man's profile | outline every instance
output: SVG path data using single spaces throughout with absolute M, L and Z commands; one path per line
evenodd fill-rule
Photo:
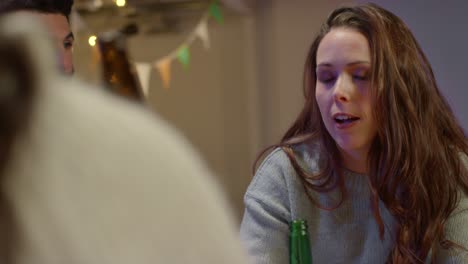
M 17 12 L 29 13 L 37 17 L 41 21 L 42 21 L 49 33 L 51 38 L 57 49 L 57 57 L 58 63 L 63 72 L 67 74 L 72 74 L 74 70 L 72 55 L 72 50 L 74 42 L 74 36 L 70 28 L 69 18 L 74 0 L 0 0 L 0 14 L 3 14 Z

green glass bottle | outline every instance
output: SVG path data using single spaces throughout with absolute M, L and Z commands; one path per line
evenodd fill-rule
M 312 264 L 312 258 L 307 224 L 306 220 L 294 220 L 290 225 L 290 250 L 289 254 L 290 256 L 290 264 Z

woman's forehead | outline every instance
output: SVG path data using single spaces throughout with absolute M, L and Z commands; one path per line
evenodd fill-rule
M 317 65 L 332 65 L 330 66 L 346 65 L 351 63 L 362 62 L 370 64 L 371 60 L 369 44 L 365 36 L 358 31 L 348 28 L 337 28 L 332 30 L 326 34 L 320 43 L 317 52 Z

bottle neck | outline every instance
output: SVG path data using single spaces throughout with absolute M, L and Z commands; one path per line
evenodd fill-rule
M 306 221 L 304 220 L 295 220 L 291 223 L 290 228 L 291 232 L 307 232 L 308 230 L 308 226 Z

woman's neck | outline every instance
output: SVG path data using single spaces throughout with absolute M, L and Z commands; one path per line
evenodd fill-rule
M 367 160 L 367 151 L 361 150 L 354 150 L 350 151 L 341 149 L 339 149 L 341 154 L 342 166 L 348 170 L 349 170 L 356 173 L 362 174 L 366 174 L 368 169 Z

